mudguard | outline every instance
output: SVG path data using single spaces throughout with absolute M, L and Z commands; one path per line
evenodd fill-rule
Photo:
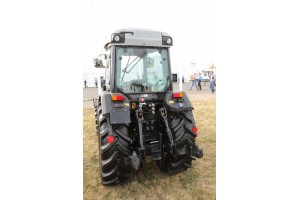
M 165 93 L 164 97 L 164 101 L 167 111 L 179 112 L 184 111 L 192 111 L 194 108 L 187 95 L 183 90 L 183 97 L 179 99 L 177 99 L 173 98 L 173 93 L 175 92 L 169 91 Z
M 111 93 L 107 92 L 103 92 L 103 93 L 101 96 L 101 102 L 102 110 L 102 114 L 105 115 L 109 114 L 110 124 L 118 124 L 131 123 L 130 114 L 130 104 L 129 100 L 125 95 L 123 101 L 112 101 L 111 97 Z

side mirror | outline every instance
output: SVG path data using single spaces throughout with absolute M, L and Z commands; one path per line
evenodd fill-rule
M 103 61 L 98 58 L 96 58 L 92 61 L 94 62 L 94 67 L 97 68 L 105 68 L 104 64 L 103 66 Z

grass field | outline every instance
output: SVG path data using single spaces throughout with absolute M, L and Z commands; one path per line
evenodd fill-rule
M 204 157 L 193 162 L 193 167 L 182 173 L 171 176 L 161 173 L 152 160 L 148 158 L 146 166 L 142 172 L 142 170 L 135 172 L 131 182 L 122 186 L 108 187 L 102 186 L 99 172 L 98 145 L 95 127 L 95 123 L 93 109 L 87 108 L 83 109 L 83 152 L 83 171 L 83 184 L 84 200 L 111 199 L 172 199 L 201 199 L 205 200 L 216 199 L 216 103 L 215 99 L 192 101 L 195 108 L 194 113 L 195 120 L 199 131 L 196 139 L 198 146 L 204 150 Z

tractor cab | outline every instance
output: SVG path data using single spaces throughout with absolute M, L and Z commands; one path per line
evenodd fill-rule
M 173 45 L 172 38 L 166 33 L 150 30 L 134 29 L 121 29 L 115 31 L 111 36 L 111 41 L 106 44 L 104 48 L 107 52 L 106 54 L 102 54 L 94 60 L 95 67 L 100 68 L 106 68 L 106 76 L 105 74 L 106 84 L 103 90 L 108 90 L 112 92 L 120 92 L 125 94 L 140 93 L 159 93 L 167 90 L 172 90 L 171 71 L 169 52 L 169 47 Z

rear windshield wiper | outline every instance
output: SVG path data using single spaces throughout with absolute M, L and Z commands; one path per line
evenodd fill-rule
M 131 54 L 129 56 L 126 67 L 122 70 L 123 74 L 121 81 L 122 84 L 125 73 L 129 73 L 133 68 L 141 59 L 143 57 L 148 53 L 145 51 L 141 54 L 141 55 L 137 57 L 132 61 L 129 63 L 129 61 Z M 139 59 L 134 65 L 128 72 L 126 71 L 127 69 L 138 57 Z
M 129 73 L 136 65 L 147 53 L 145 50 L 139 57 L 139 60 L 133 65 L 131 69 L 127 72 L 125 73 Z

